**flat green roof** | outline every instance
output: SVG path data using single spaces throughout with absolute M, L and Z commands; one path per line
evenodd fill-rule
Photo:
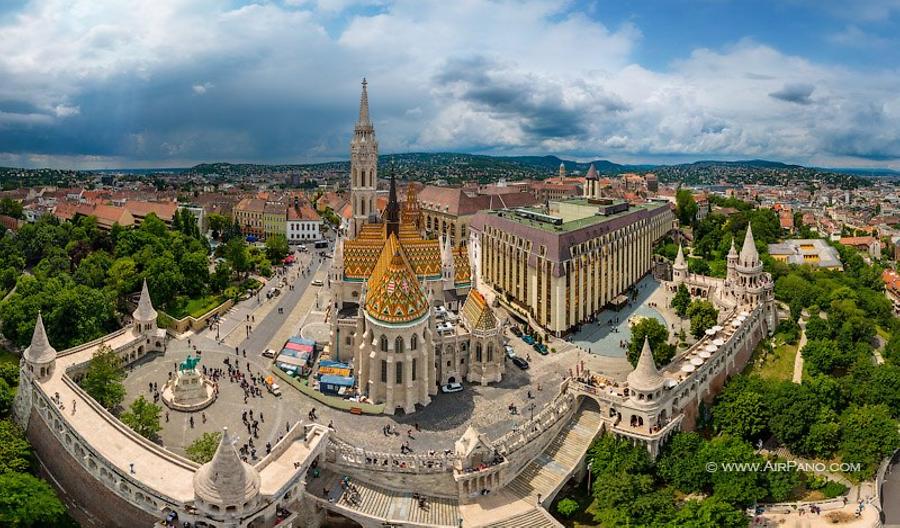
M 493 216 L 498 216 L 523 225 L 552 233 L 565 233 L 574 231 L 584 228 L 602 224 L 645 210 L 652 210 L 661 207 L 669 207 L 666 203 L 657 202 L 630 206 L 628 210 L 606 216 L 597 214 L 556 225 L 522 217 L 516 214 L 514 210 L 498 210 L 487 212 Z M 583 198 L 576 198 L 560 202 L 584 206 L 596 206 L 598 211 L 603 204 L 594 204 Z M 536 207 L 520 207 L 519 209 L 552 216 L 557 216 Z M 614 201 L 612 205 L 621 204 L 622 200 Z

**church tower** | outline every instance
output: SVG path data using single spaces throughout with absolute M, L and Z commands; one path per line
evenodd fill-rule
M 351 238 L 356 238 L 362 226 L 370 216 L 377 214 L 376 207 L 377 173 L 378 148 L 373 125 L 369 117 L 367 90 L 367 82 L 363 78 L 359 115 L 351 142 L 351 156 L 350 179 L 352 218 L 350 233 Z

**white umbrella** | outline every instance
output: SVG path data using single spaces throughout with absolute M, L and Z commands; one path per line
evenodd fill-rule
M 681 369 L 682 372 L 690 373 L 695 371 L 696 369 L 695 365 L 689 364 L 684 364 Z
M 706 351 L 701 351 L 698 355 L 700 358 L 707 359 L 711 357 L 711 353 Z
M 734 320 L 736 321 L 732 321 L 731 326 L 735 328 L 737 328 L 741 326 L 742 324 L 742 322 L 738 320 Z
M 696 357 L 692 359 L 691 358 L 690 363 L 695 366 L 701 366 L 704 362 L 704 360 L 698 357 Z
M 749 317 L 750 313 L 746 311 L 741 311 L 739 315 L 745 317 Z
M 724 329 L 722 326 L 718 325 L 714 326 L 713 325 L 712 329 L 714 332 L 718 332 L 723 330 Z
M 717 331 L 712 328 L 708 328 L 710 329 L 705 330 L 705 334 L 709 336 L 715 335 L 716 332 Z
M 665 387 L 668 388 L 672 388 L 676 386 L 677 386 L 677 381 L 672 379 L 667 379 L 665 383 Z
M 724 340 L 720 338 L 717 338 L 711 343 L 716 346 L 720 346 L 724 345 Z
M 714 345 L 711 344 L 706 347 L 705 347 L 703 351 L 709 354 L 715 353 L 718 349 L 719 348 Z

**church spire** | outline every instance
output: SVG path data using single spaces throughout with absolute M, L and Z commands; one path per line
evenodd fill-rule
M 369 116 L 369 111 L 367 89 L 367 82 L 365 78 L 362 79 L 362 87 L 360 101 L 359 116 L 357 126 L 371 126 L 371 122 Z
M 390 236 L 391 232 L 399 237 L 400 207 L 397 196 L 396 181 L 393 166 L 391 164 L 391 169 L 389 193 L 389 197 L 384 216 L 387 230 L 386 236 Z

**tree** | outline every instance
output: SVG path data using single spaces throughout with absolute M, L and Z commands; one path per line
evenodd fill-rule
M 166 251 L 147 262 L 145 274 L 153 301 L 157 305 L 166 306 L 170 305 L 183 285 L 184 277 L 172 253 Z
M 286 236 L 282 234 L 275 234 L 267 238 L 265 242 L 266 252 L 268 259 L 273 262 L 280 262 L 288 255 L 290 250 Z
M 717 496 L 713 496 L 700 500 L 687 500 L 677 513 L 674 520 L 669 526 L 673 528 L 746 528 L 749 523 L 748 517 L 740 510 L 732 506 Z
M 821 404 L 817 400 L 815 394 L 806 386 L 785 381 L 770 383 L 764 395 L 769 413 L 768 427 L 777 440 L 794 452 L 804 454 L 804 439 L 819 414 Z
M 653 317 L 648 317 L 643 319 L 631 328 L 632 336 L 628 349 L 627 356 L 632 365 L 636 365 L 640 356 L 642 350 L 645 337 L 649 340 L 649 344 L 657 367 L 661 367 L 668 364 L 674 356 L 675 350 L 674 346 L 668 343 L 669 334 L 665 325 Z
M 676 292 L 671 302 L 671 306 L 678 315 L 683 318 L 685 317 L 688 308 L 691 302 L 691 296 L 685 284 L 681 283 L 678 287 Z
M 121 360 L 109 346 L 102 345 L 99 350 L 95 353 L 81 382 L 82 388 L 96 401 L 108 409 L 113 409 L 121 403 L 125 395 L 125 389 L 122 382 L 126 376 L 121 365 Z
M 206 432 L 196 439 L 187 447 L 186 451 L 188 458 L 199 464 L 203 464 L 212 460 L 215 453 L 221 440 L 222 433 L 218 432 Z
M 680 432 L 675 435 L 664 447 L 657 461 L 657 473 L 661 478 L 681 491 L 688 494 L 701 491 L 709 485 L 709 473 L 697 457 L 698 452 L 704 443 L 703 439 L 695 432 Z
M 693 197 L 693 193 L 687 189 L 679 189 L 676 193 L 676 216 L 681 224 L 684 226 L 688 226 L 693 224 L 699 209 Z
M 159 422 L 161 409 L 159 406 L 148 401 L 142 395 L 129 406 L 129 411 L 122 414 L 121 421 L 145 438 L 151 439 L 161 430 L 161 426 Z
M 714 429 L 747 440 L 755 440 L 761 437 L 766 429 L 768 418 L 768 413 L 763 396 L 755 391 L 746 383 L 731 383 L 720 394 L 712 410 Z
M 892 453 L 895 449 L 900 448 L 900 434 L 897 429 L 897 424 L 891 416 L 890 410 L 884 405 L 854 407 L 845 411 L 840 418 L 842 434 L 840 451 L 843 462 L 860 464 L 860 470 L 852 472 L 861 478 L 870 478 L 874 473 L 882 459 Z
M 24 472 L 30 470 L 32 463 L 32 450 L 30 445 L 25 437 L 23 432 L 15 423 L 8 419 L 0 420 L 0 474 L 10 472 Z
M 202 251 L 193 251 L 185 254 L 181 259 L 180 266 L 183 277 L 184 287 L 187 293 L 192 296 L 199 295 L 210 281 L 209 267 L 206 253 Z
M 790 470 L 782 471 L 774 470 L 765 472 L 766 486 L 768 490 L 768 496 L 771 501 L 776 503 L 783 502 L 789 499 L 794 491 L 800 484 L 801 479 L 799 474 L 795 469 L 787 468 Z M 784 462 L 782 459 L 775 462 Z
M 40 527 L 45 526 L 60 526 L 66 517 L 66 510 L 64 506 L 48 483 L 27 473 L 14 472 L 0 473 L 0 525 L 16 528 Z
M 718 318 L 718 311 L 709 301 L 698 299 L 691 302 L 687 310 L 686 315 L 690 318 L 691 324 L 691 332 L 694 337 L 699 339 L 707 329 L 716 325 Z
M 806 371 L 811 374 L 831 374 L 840 369 L 847 369 L 853 361 L 855 353 L 852 347 L 848 348 L 838 346 L 834 340 L 823 340 L 818 339 L 808 341 L 801 351 L 803 358 Z
M 231 268 L 238 274 L 242 274 L 246 272 L 250 269 L 251 263 L 248 249 L 245 242 L 239 238 L 232 238 L 226 245 L 224 257 L 230 264 Z
M 556 511 L 565 518 L 571 518 L 580 508 L 578 502 L 573 499 L 569 498 L 565 498 L 556 503 Z
M 742 440 L 727 435 L 723 435 L 715 438 L 703 445 L 699 452 L 698 458 L 711 466 L 714 464 L 719 470 L 711 473 L 710 477 L 714 494 L 721 499 L 737 507 L 748 507 L 766 496 L 767 492 L 761 482 L 761 473 L 750 471 L 726 471 L 721 468 L 730 463 L 736 464 L 745 463 L 750 464 L 763 462 L 761 458 L 755 454 L 751 446 Z
M 22 203 L 14 200 L 8 197 L 0 199 L 0 215 L 4 215 L 21 220 L 24 216 Z
M 215 239 L 221 239 L 222 235 L 230 227 L 230 222 L 228 218 L 218 213 L 210 213 L 207 217 L 208 226 L 212 233 L 212 237 Z

